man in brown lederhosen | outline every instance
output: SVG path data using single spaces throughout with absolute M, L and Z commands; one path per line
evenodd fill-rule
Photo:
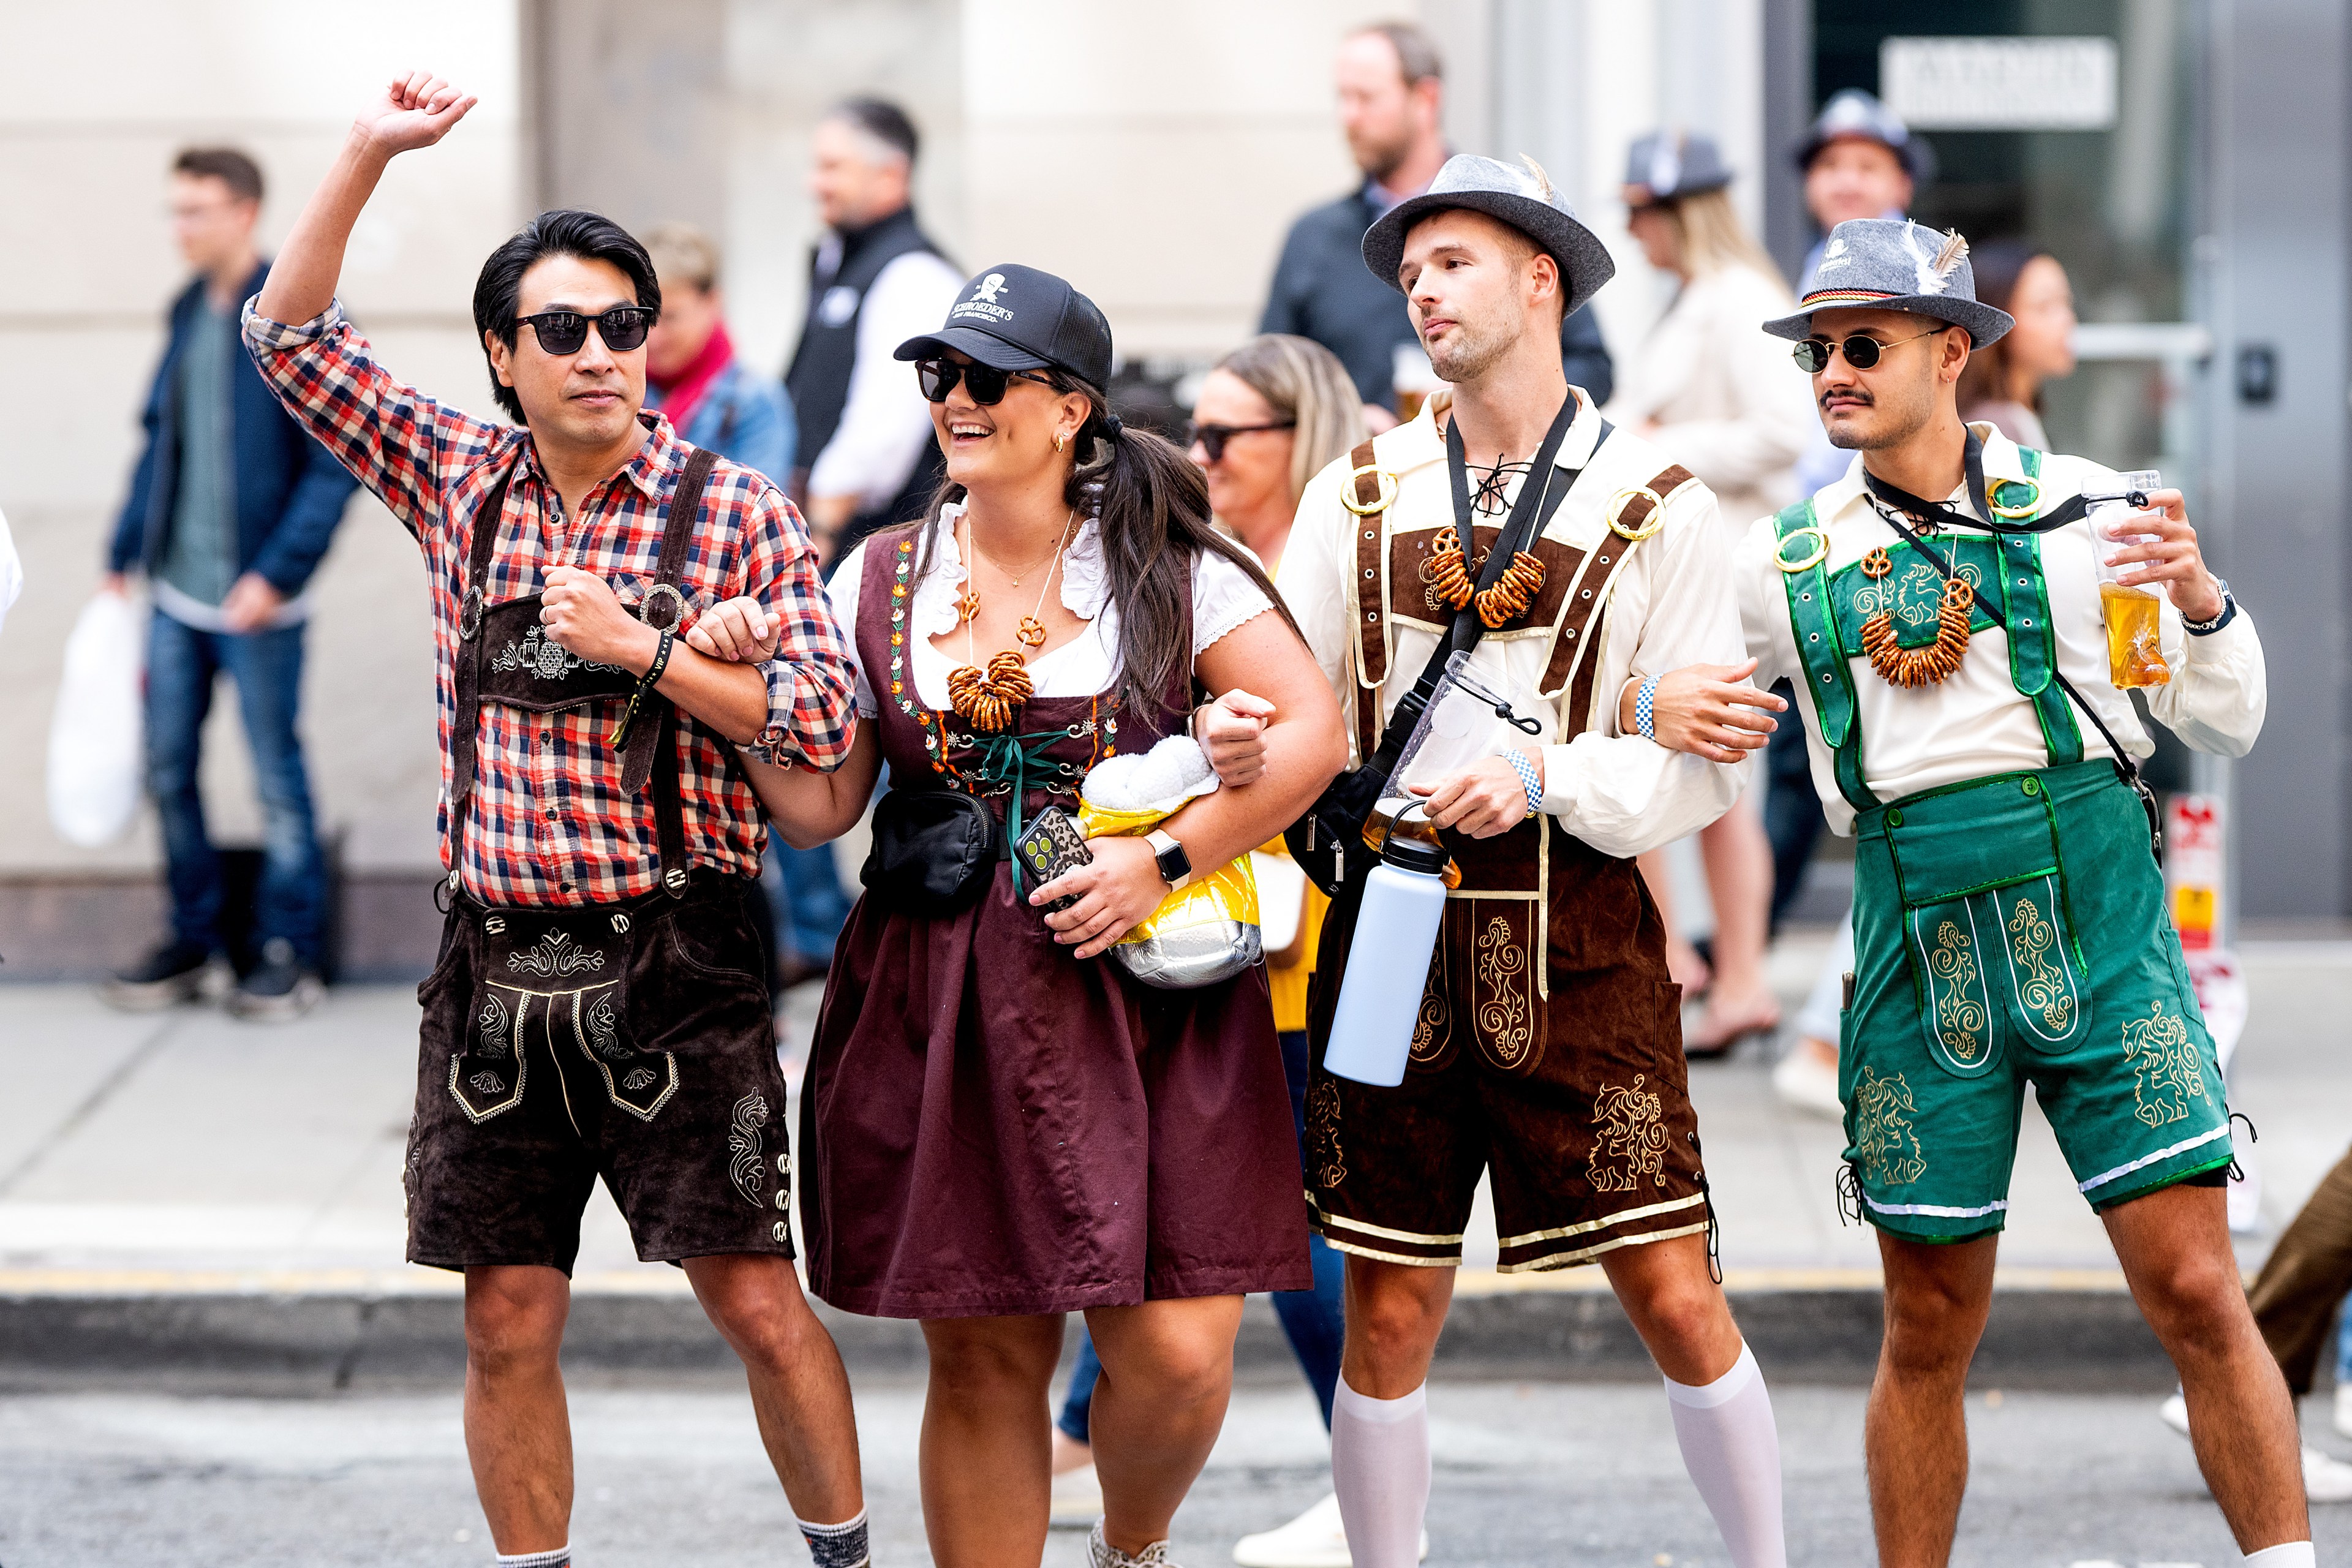
M 798 517 L 766 477 L 682 443 L 660 416 L 643 413 L 646 338 L 661 303 L 652 262 L 634 237 L 594 213 L 546 212 L 491 254 L 475 292 L 475 312 L 498 401 L 518 426 L 475 419 L 396 381 L 341 315 L 333 296 L 350 231 L 392 155 L 437 142 L 475 101 L 424 72 L 394 80 L 363 110 L 244 320 L 247 345 L 281 401 L 416 535 L 427 565 L 435 628 L 449 910 L 438 963 L 425 985 L 418 1090 L 406 1161 L 410 1260 L 466 1274 L 467 1442 L 491 1534 L 506 1568 L 557 1568 L 570 1562 L 571 1441 L 558 1358 L 583 1209 L 600 1176 L 627 1218 L 640 1258 L 680 1263 L 710 1319 L 745 1363 L 762 1437 L 820 1568 L 856 1568 L 867 1559 L 853 1415 L 839 1354 L 801 1293 L 791 1261 L 789 1162 L 763 960 L 746 911 L 765 833 L 731 745 L 832 769 L 848 751 L 849 667 Z M 741 664 L 688 648 L 682 635 L 703 610 L 745 595 L 782 624 L 776 658 Z
M 1447 905 L 1403 1083 L 1377 1089 L 1322 1068 L 1356 926 L 1361 876 L 1339 883 L 1309 1018 L 1318 1062 L 1309 1100 L 1307 1177 L 1316 1226 L 1348 1258 L 1347 1342 L 1332 1425 L 1336 1487 L 1358 1568 L 1412 1564 L 1431 1479 L 1423 1388 L 1480 1175 L 1491 1178 L 1504 1271 L 1600 1263 L 1663 1373 L 1685 1461 L 1739 1568 L 1783 1565 L 1778 1445 L 1769 1396 L 1709 1266 L 1710 1211 L 1661 926 L 1631 857 L 1711 823 L 1736 799 L 1748 751 L 1762 744 L 1777 700 L 1736 684 L 1747 672 L 1714 497 L 1633 432 L 1612 431 L 1560 372 L 1558 323 L 1612 275 L 1608 254 L 1538 171 L 1462 155 L 1366 235 L 1366 264 L 1402 291 L 1449 395 L 1318 477 L 1306 492 L 1278 583 L 1349 712 L 1361 763 L 1444 638 L 1459 647 L 1471 612 L 1482 626 L 1470 669 L 1541 728 L 1534 740 L 1427 780 L 1427 811 L 1463 874 Z M 1499 540 L 1523 542 L 1496 569 L 1482 571 Z

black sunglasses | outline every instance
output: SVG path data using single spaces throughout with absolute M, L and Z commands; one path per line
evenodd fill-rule
M 568 355 L 579 352 L 584 345 L 592 321 L 607 350 L 627 353 L 643 345 L 658 312 L 644 306 L 628 305 L 611 308 L 593 317 L 570 310 L 552 310 L 518 319 L 518 325 L 531 325 L 542 350 L 552 355 Z
M 1026 380 L 1051 386 L 1047 376 L 1028 371 L 1006 371 L 975 362 L 967 363 L 939 358 L 928 358 L 916 361 L 917 374 L 923 395 L 931 403 L 943 404 L 960 383 L 965 385 L 974 405 L 994 405 L 1002 401 L 1012 380 Z
M 1850 335 L 1838 343 L 1823 338 L 1812 338 L 1795 343 L 1790 353 L 1796 363 L 1808 374 L 1818 374 L 1826 369 L 1833 352 L 1842 352 L 1850 366 L 1859 371 L 1874 367 L 1886 350 L 1949 330 L 1946 325 L 1909 338 L 1885 343 L 1863 334 Z
M 1189 445 L 1195 443 L 1202 447 L 1210 463 L 1222 461 L 1226 445 L 1235 435 L 1296 428 L 1297 420 L 1284 420 L 1246 426 L 1235 426 L 1218 424 L 1194 425 Z

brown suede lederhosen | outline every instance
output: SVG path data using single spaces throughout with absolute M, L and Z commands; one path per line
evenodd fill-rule
M 1664 962 L 1664 925 L 1633 860 L 1607 857 L 1541 816 L 1491 839 L 1443 835 L 1464 873 L 1448 901 L 1402 1084 L 1389 1089 L 1339 1078 L 1321 1068 L 1349 952 L 1363 883 L 1342 883 L 1324 925 L 1307 1020 L 1314 1060 L 1307 1111 L 1307 1181 L 1316 1226 L 1334 1247 L 1389 1262 L 1457 1265 L 1479 1175 L 1490 1172 L 1503 1271 L 1582 1264 L 1619 1247 L 1706 1232 L 1710 1217 L 1680 1037 L 1680 994 Z M 1589 553 L 1546 537 L 1537 541 L 1547 580 L 1527 612 L 1489 637 L 1551 637 L 1540 696 L 1570 699 L 1565 740 L 1589 728 L 1604 617 L 1616 574 L 1638 544 L 1612 531 Z M 1362 577 L 1386 584 L 1381 598 L 1358 616 L 1357 668 L 1367 683 L 1412 676 L 1386 668 L 1381 619 L 1402 620 L 1442 634 L 1446 612 L 1427 589 L 1430 539 L 1443 521 L 1412 529 L 1379 513 L 1353 520 Z M 1619 517 L 1630 533 L 1691 476 L 1676 467 L 1656 476 Z M 1382 693 L 1368 687 L 1356 694 L 1360 756 L 1378 747 Z M 1359 449 L 1359 498 L 1367 504 L 1379 495 L 1369 449 Z M 1474 530 L 1473 562 L 1493 534 Z

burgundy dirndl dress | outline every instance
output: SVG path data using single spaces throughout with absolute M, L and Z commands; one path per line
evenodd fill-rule
M 1311 1286 L 1303 1190 L 1286 1082 L 1263 970 L 1207 988 L 1162 992 L 1134 982 L 1106 955 L 1083 962 L 1057 942 L 1004 860 L 979 904 L 950 918 L 907 915 L 860 898 L 838 942 L 802 1093 L 802 1211 L 811 1289 L 832 1305 L 863 1314 L 912 1319 L 1024 1314 Z M 974 762 L 961 721 L 921 706 L 909 664 L 917 531 L 888 531 L 866 545 L 854 647 L 880 707 L 880 740 L 894 778 L 974 787 L 961 766 Z M 1028 774 L 1024 814 L 1057 802 L 1074 810 L 1079 779 L 1100 755 L 1149 749 L 1163 716 L 1117 711 L 1108 698 L 1032 699 L 1014 723 L 1023 735 L 1062 730 Z M 1007 797 L 979 789 L 1003 818 Z

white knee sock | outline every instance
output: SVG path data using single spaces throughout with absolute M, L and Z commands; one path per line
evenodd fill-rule
M 551 1552 L 518 1554 L 499 1554 L 497 1558 L 498 1568 L 569 1568 L 571 1562 L 571 1552 L 568 1545 Z
M 1769 1394 L 1751 1351 L 1745 1344 L 1731 1371 L 1706 1385 L 1693 1386 L 1664 1380 L 1679 1445 L 1689 1474 L 1714 1517 L 1736 1568 L 1787 1568 L 1782 1521 L 1782 1484 L 1777 1431 Z
M 1336 1386 L 1330 1433 L 1334 1487 L 1355 1568 L 1414 1568 L 1433 1477 L 1424 1385 L 1396 1400 L 1373 1399 L 1352 1390 L 1343 1377 Z
M 809 1547 L 814 1568 L 866 1568 L 870 1562 L 867 1514 L 863 1509 L 850 1520 L 837 1524 L 815 1523 L 795 1518 L 795 1521 Z
M 2278 1544 L 2261 1550 L 2244 1558 L 2245 1568 L 2317 1568 L 2314 1543 L 2307 1541 Z

